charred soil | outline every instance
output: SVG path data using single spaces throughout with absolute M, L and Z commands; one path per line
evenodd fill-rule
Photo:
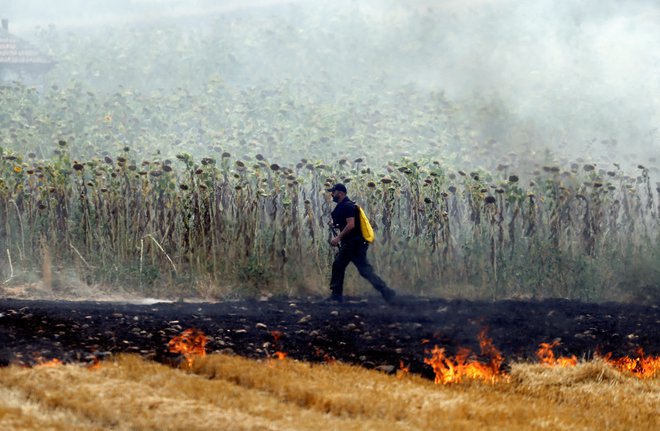
M 641 347 L 649 355 L 660 355 L 660 310 L 658 306 L 614 303 L 599 304 L 562 300 L 480 302 L 406 297 L 393 306 L 374 298 L 349 301 L 343 304 L 327 304 L 299 298 L 272 298 L 265 301 L 247 300 L 212 303 L 158 303 L 145 305 L 110 302 L 35 301 L 7 299 L 0 300 L 0 366 L 15 363 L 29 365 L 55 358 L 68 362 L 90 362 L 123 352 L 135 353 L 163 363 L 175 363 L 182 358 L 168 351 L 168 342 L 187 328 L 200 328 L 208 337 L 207 352 L 233 353 L 250 358 L 265 359 L 283 351 L 291 359 L 314 362 L 335 360 L 393 372 L 403 363 L 411 372 L 434 378 L 433 370 L 423 362 L 435 345 L 445 348 L 448 354 L 456 354 L 460 348 L 470 348 L 478 358 L 480 352 L 478 334 L 484 329 L 505 358 L 505 364 L 515 362 L 535 362 L 539 343 L 560 340 L 556 355 L 574 355 L 581 359 L 590 359 L 597 354 L 612 353 L 613 357 L 629 355 Z

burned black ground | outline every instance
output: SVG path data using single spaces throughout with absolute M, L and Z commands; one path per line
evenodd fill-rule
M 312 299 L 288 298 L 272 298 L 266 301 L 246 300 L 215 303 L 159 303 L 146 305 L 101 302 L 36 301 L 0 299 L 0 366 L 15 363 L 28 365 L 54 358 L 67 362 L 90 362 L 123 352 L 136 353 L 160 362 L 173 363 L 178 357 L 168 351 L 167 342 L 187 328 L 200 328 L 209 338 L 206 352 L 226 352 L 257 359 L 269 358 L 276 351 L 283 351 L 292 359 L 316 362 L 335 360 L 393 371 L 402 362 L 414 372 L 432 378 L 432 369 L 423 363 L 434 345 L 444 347 L 449 355 L 464 347 L 480 353 L 478 334 L 484 328 L 506 360 L 505 365 L 515 361 L 535 361 L 539 343 L 559 339 L 561 344 L 555 350 L 556 355 L 575 355 L 580 359 L 589 359 L 598 354 L 612 353 L 614 357 L 633 354 L 640 346 L 647 354 L 660 355 L 660 310 L 658 306 L 614 303 L 596 304 L 564 300 L 478 302 L 407 297 L 392 307 L 375 298 L 349 301 L 342 305 L 317 303 Z

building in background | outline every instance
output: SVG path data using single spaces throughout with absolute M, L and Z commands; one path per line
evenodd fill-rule
M 40 85 L 43 80 L 43 76 L 56 64 L 53 60 L 40 52 L 28 42 L 21 39 L 13 35 L 9 31 L 9 23 L 8 19 L 2 19 L 0 30 L 0 82 L 18 81 L 32 85 Z

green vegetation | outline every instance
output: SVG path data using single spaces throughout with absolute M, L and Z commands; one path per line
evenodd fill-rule
M 380 273 L 398 290 L 412 294 L 498 298 L 517 296 L 558 296 L 591 300 L 658 300 L 660 255 L 658 186 L 653 184 L 656 160 L 638 166 L 617 159 L 617 144 L 610 138 L 591 144 L 591 158 L 557 157 L 556 151 L 536 152 L 525 142 L 538 138 L 478 96 L 451 101 L 444 93 L 383 76 L 370 75 L 368 65 L 383 56 L 391 41 L 364 15 L 352 15 L 353 20 L 318 22 L 307 16 L 302 30 L 257 14 L 238 18 L 227 15 L 211 26 L 185 32 L 177 26 L 125 28 L 85 35 L 68 35 L 51 28 L 39 30 L 40 43 L 60 61 L 39 91 L 14 82 L 0 87 L 0 279 L 10 285 L 39 280 L 53 288 L 60 272 L 73 269 L 82 282 L 92 285 L 116 285 L 143 295 L 224 297 L 234 295 L 325 293 L 332 255 L 326 225 L 332 206 L 323 189 L 337 180 L 348 184 L 350 196 L 366 210 L 377 233 L 371 256 Z M 396 55 L 412 59 L 442 37 L 435 34 L 424 46 L 413 36 L 401 39 Z M 353 40 L 357 29 L 369 29 L 361 43 L 372 50 L 351 52 L 350 62 L 333 62 Z M 540 142 L 547 145 L 572 133 L 567 129 Z M 347 289 L 362 289 L 354 272 Z M 415 23 L 398 24 L 397 30 L 411 32 Z M 479 128 L 487 123 L 498 128 Z
M 197 285 L 230 286 L 229 291 L 296 294 L 322 291 L 332 255 L 326 225 L 332 206 L 323 190 L 335 181 L 347 182 L 353 198 L 364 206 L 378 234 L 372 257 L 382 274 L 403 291 L 416 294 L 457 295 L 462 288 L 469 295 L 499 298 L 515 295 L 556 296 L 587 299 L 619 299 L 653 292 L 641 290 L 659 281 L 653 263 L 658 257 L 656 206 L 646 170 L 641 168 L 643 183 L 613 171 L 601 179 L 589 164 L 570 171 L 548 166 L 526 186 L 507 172 L 455 172 L 440 161 L 423 164 L 406 161 L 388 164 L 389 171 L 377 172 L 351 160 L 331 164 L 303 161 L 290 167 L 273 163 L 258 155 L 249 163 L 226 154 L 197 161 L 185 153 L 172 159 L 135 160 L 128 150 L 113 158 L 72 161 L 66 142 L 61 141 L 56 159 L 37 160 L 4 151 L 0 166 L 0 208 L 4 221 L 0 229 L 4 279 L 9 278 L 9 257 L 15 272 L 42 269 L 46 258 L 56 269 L 73 265 L 87 283 L 128 285 L 145 294 L 170 294 L 181 288 L 194 295 Z

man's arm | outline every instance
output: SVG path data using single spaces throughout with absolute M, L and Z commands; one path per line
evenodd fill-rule
M 349 217 L 345 219 L 347 223 L 345 227 L 336 237 L 332 239 L 331 244 L 334 245 L 338 245 L 342 238 L 346 236 L 349 232 L 355 228 L 355 217 Z
M 337 237 L 341 240 L 341 238 L 345 237 L 355 226 L 355 217 L 349 217 L 346 219 L 347 223 L 345 227 L 339 234 Z

